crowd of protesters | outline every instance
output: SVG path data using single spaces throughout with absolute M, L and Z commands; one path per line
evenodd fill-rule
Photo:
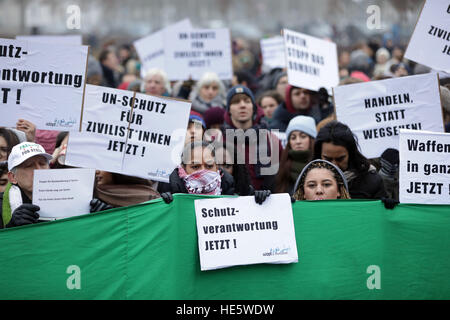
M 243 39 L 233 40 L 233 79 L 224 82 L 212 71 L 206 73 L 197 81 L 190 80 L 170 82 L 164 70 L 152 68 L 141 78 L 141 64 L 132 46 L 127 44 L 119 45 L 109 43 L 88 58 L 87 83 L 155 95 L 191 100 L 192 105 L 181 164 L 172 171 L 168 184 L 97 170 L 91 212 L 132 205 L 161 197 L 169 204 L 176 193 L 252 196 L 261 205 L 271 193 L 290 193 L 292 200 L 381 199 L 388 205 L 398 202 L 399 151 L 389 148 L 377 159 L 367 159 L 360 151 L 357 139 L 349 127 L 337 121 L 332 100 L 324 88 L 317 92 L 289 85 L 286 69 L 278 68 L 267 70 L 262 66 L 260 54 L 253 52 Z M 0 128 L 0 228 L 6 228 L 39 222 L 39 207 L 32 204 L 33 170 L 66 168 L 64 161 L 68 133 L 36 129 L 30 119 L 20 119 L 15 128 Z M 394 43 L 360 42 L 352 49 L 339 48 L 339 67 L 340 85 L 386 79 L 430 72 L 429 68 L 403 59 L 404 49 Z M 450 80 L 441 77 L 441 98 L 446 132 L 450 132 Z M 240 141 L 236 136 L 228 137 L 227 130 L 240 130 L 246 138 Z M 261 147 L 270 159 L 269 164 L 258 156 Z M 25 155 L 21 152 L 25 147 L 30 151 Z M 253 136 L 244 134 L 252 130 Z M 275 165 L 276 171 L 268 170 Z

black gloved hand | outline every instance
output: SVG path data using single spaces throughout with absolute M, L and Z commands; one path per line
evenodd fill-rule
M 6 228 L 14 227 L 31 224 L 37 223 L 37 222 L 39 218 L 39 214 L 36 212 L 40 210 L 40 207 L 32 204 L 22 204 L 22 205 L 15 209 L 13 213 L 10 221 L 6 226 Z
M 391 210 L 395 208 L 399 203 L 400 202 L 394 199 L 386 198 L 382 198 L 381 200 L 384 204 L 385 208 Z
M 258 190 L 254 192 L 255 202 L 261 205 L 267 198 L 268 197 L 270 196 L 271 192 L 270 190 Z
M 291 202 L 292 204 L 296 202 L 297 201 L 293 196 L 289 197 L 291 198 Z
M 112 206 L 102 201 L 97 198 L 93 198 L 90 203 L 90 213 L 91 213 L 108 210 L 113 208 Z
M 172 202 L 173 200 L 173 196 L 171 192 L 163 192 L 165 193 L 161 193 L 161 196 L 165 203 L 168 204 Z

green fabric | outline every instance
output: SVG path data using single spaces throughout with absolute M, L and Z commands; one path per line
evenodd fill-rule
M 450 299 L 450 250 L 450 206 L 400 205 L 393 210 L 386 210 L 380 201 L 347 200 L 315 202 L 296 202 L 293 206 L 299 260 L 298 264 L 280 265 L 263 264 L 200 272 L 193 199 L 206 198 L 190 195 L 175 195 L 172 203 L 168 205 L 159 199 L 145 204 L 62 220 L 0 231 L 0 298 L 6 299 L 226 299 Z M 381 290 L 368 290 L 367 285 L 367 268 L 372 265 L 380 266 Z M 68 290 L 66 282 L 71 275 L 65 272 L 70 265 L 79 265 L 81 272 L 81 289 Z
M 12 216 L 9 197 L 9 192 L 11 188 L 12 184 L 10 183 L 8 183 L 6 187 L 3 195 L 2 206 L 2 215 L 3 227 L 5 227 L 10 221 Z

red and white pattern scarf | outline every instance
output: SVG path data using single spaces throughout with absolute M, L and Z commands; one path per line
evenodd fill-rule
M 183 179 L 186 188 L 189 194 L 214 195 L 221 195 L 221 176 L 219 172 L 212 171 L 208 170 L 204 170 L 198 171 L 188 175 L 184 169 L 180 166 L 178 169 L 178 174 L 181 179 Z

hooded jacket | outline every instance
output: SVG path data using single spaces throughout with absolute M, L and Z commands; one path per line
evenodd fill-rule
M 309 116 L 313 118 L 316 122 L 316 124 L 322 120 L 323 116 L 319 106 L 316 104 L 312 105 L 308 110 L 300 112 L 294 109 L 292 102 L 291 96 L 291 92 L 294 87 L 289 84 L 286 89 L 286 95 L 285 102 L 281 103 L 274 112 L 270 126 L 271 129 L 277 129 L 281 131 L 281 132 L 285 132 L 287 128 L 290 121 L 295 117 L 299 115 Z

